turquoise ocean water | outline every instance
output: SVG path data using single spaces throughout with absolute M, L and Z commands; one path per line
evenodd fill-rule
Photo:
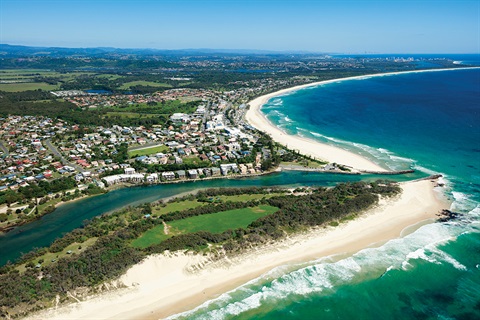
M 480 69 L 405 74 L 377 77 L 366 77 L 361 80 L 342 81 L 299 91 L 271 99 L 262 109 L 270 121 L 287 132 L 318 140 L 358 152 L 384 166 L 394 169 L 415 168 L 427 174 L 443 173 L 446 186 L 442 191 L 452 202 L 451 209 L 462 213 L 461 218 L 454 221 L 425 225 L 404 238 L 392 240 L 382 246 L 363 250 L 349 257 L 339 256 L 325 258 L 300 265 L 280 267 L 195 309 L 171 318 L 190 319 L 480 319 Z

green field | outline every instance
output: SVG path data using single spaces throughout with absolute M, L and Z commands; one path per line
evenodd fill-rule
M 156 146 L 148 148 L 138 150 L 134 150 L 128 151 L 128 154 L 130 158 L 134 157 L 146 155 L 149 155 L 157 153 L 162 153 L 170 151 L 169 147 L 165 146 L 166 145 L 162 145 L 160 146 Z
M 13 92 L 25 91 L 30 90 L 37 90 L 39 89 L 47 91 L 57 90 L 59 86 L 53 85 L 51 85 L 43 82 L 39 83 L 31 82 L 25 82 L 23 83 L 16 83 L 0 84 L 0 91 Z
M 127 106 L 121 105 L 112 107 L 112 112 L 124 113 L 128 113 L 146 115 L 169 116 L 176 112 L 189 113 L 193 113 L 196 109 L 196 103 L 183 103 L 179 100 L 168 100 L 164 102 L 159 102 L 152 104 L 144 103 L 132 104 Z
M 258 206 L 232 210 L 192 217 L 168 223 L 169 230 L 169 234 L 164 234 L 164 225 L 159 225 L 147 231 L 141 236 L 132 242 L 132 246 L 140 248 L 145 248 L 163 241 L 174 235 L 189 233 L 200 231 L 208 231 L 212 233 L 220 233 L 230 229 L 245 228 L 252 222 L 262 217 L 276 212 L 278 208 L 267 205 L 262 205 Z
M 37 77 L 52 77 L 61 78 L 65 80 L 68 79 L 72 79 L 77 76 L 88 75 L 93 75 L 96 73 L 88 72 L 73 72 L 63 73 L 54 71 L 46 70 L 24 69 L 15 69 L 10 70 L 0 69 L 0 79 L 9 79 L 16 78 L 29 79 L 33 79 Z M 104 75 L 98 75 L 99 78 Z
M 116 116 L 124 118 L 150 118 L 159 117 L 159 114 L 147 114 L 131 112 L 118 112 L 112 111 L 106 113 L 106 117 L 112 117 Z
M 158 206 L 154 208 L 153 209 L 153 213 L 155 213 L 161 215 L 166 214 L 177 211 L 181 211 L 195 208 L 206 204 L 207 203 L 199 202 L 196 200 L 183 200 L 185 201 L 175 202 L 171 202 L 167 203 L 165 207 Z
M 106 78 L 110 80 L 115 80 L 117 79 L 122 78 L 124 77 L 120 75 L 110 74 L 102 74 L 95 76 L 98 78 Z
M 153 208 L 153 213 L 160 215 L 166 214 L 177 211 L 181 211 L 195 208 L 210 203 L 208 202 L 200 202 L 196 200 L 185 200 L 177 202 L 169 202 L 164 206 L 157 206 Z M 269 198 L 278 194 L 241 194 L 243 195 L 227 196 L 214 196 L 215 200 L 219 199 L 224 202 L 228 201 L 237 202 L 244 202 L 254 200 L 259 200 L 263 198 Z
M 196 156 L 188 156 L 190 157 L 186 157 L 182 158 L 184 164 L 190 164 L 195 165 L 203 162 L 202 161 L 202 160 Z
M 281 165 L 290 166 L 299 166 L 307 168 L 314 168 L 316 169 L 324 167 L 327 162 L 323 162 L 319 160 L 314 161 L 308 160 L 301 160 L 303 161 L 293 162 L 287 162 L 283 161 L 280 163 Z
M 120 88 L 121 89 L 128 89 L 133 86 L 139 86 L 137 85 L 144 86 L 159 87 L 168 88 L 172 88 L 172 86 L 168 84 L 164 83 L 160 83 L 148 81 L 130 81 L 132 82 L 127 82 L 123 84 Z

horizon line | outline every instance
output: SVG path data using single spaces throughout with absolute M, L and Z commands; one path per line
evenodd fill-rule
M 181 48 L 171 49 L 147 47 L 125 47 L 103 46 L 73 46 L 41 45 L 30 45 L 6 43 L 0 43 L 0 47 L 3 45 L 21 47 L 37 48 L 41 49 L 43 48 L 60 49 L 106 49 L 129 50 L 141 50 L 164 51 L 214 51 L 236 52 L 249 51 L 263 53 L 268 53 L 289 54 L 293 53 L 300 54 L 312 54 L 335 55 L 370 55 L 395 54 L 428 55 L 443 54 L 447 55 L 464 54 L 480 55 L 480 52 L 433 52 L 429 53 L 421 52 L 417 53 L 409 52 L 371 52 L 367 51 L 359 52 L 338 52 L 303 50 L 282 50 L 262 49 L 240 48 L 207 48 L 203 47 L 193 48 Z

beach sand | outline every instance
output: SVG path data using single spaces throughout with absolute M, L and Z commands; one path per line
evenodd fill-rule
M 282 241 L 253 250 L 246 254 L 231 259 L 225 258 L 215 261 L 208 256 L 179 253 L 148 256 L 143 262 L 132 267 L 118 280 L 129 288 L 104 293 L 81 302 L 61 307 L 56 310 L 48 309 L 28 318 L 32 319 L 157 319 L 192 309 L 199 305 L 260 276 L 278 266 L 292 267 L 299 263 L 311 261 L 323 257 L 339 254 L 352 254 L 367 247 L 378 246 L 391 239 L 401 236 L 407 227 L 424 222 L 432 222 L 439 210 L 450 206 L 439 198 L 439 193 L 434 190 L 435 181 L 423 180 L 401 184 L 403 193 L 393 199 L 382 199 L 379 205 L 354 220 L 335 227 L 317 228 L 310 232 L 294 236 Z
M 305 88 L 318 86 L 348 80 L 359 80 L 374 77 L 387 76 L 399 74 L 442 71 L 448 70 L 469 69 L 471 68 L 450 68 L 448 69 L 436 69 L 374 74 L 322 81 L 288 88 L 259 97 L 249 102 L 250 107 L 246 114 L 246 120 L 254 127 L 270 135 L 274 141 L 286 146 L 290 149 L 297 150 L 301 153 L 318 159 L 327 161 L 331 163 L 336 163 L 351 167 L 356 171 L 365 171 L 384 172 L 389 170 L 363 157 L 349 151 L 313 140 L 296 135 L 291 135 L 284 132 L 272 124 L 264 115 L 260 110 L 261 106 L 268 102 L 271 98 L 283 95 Z

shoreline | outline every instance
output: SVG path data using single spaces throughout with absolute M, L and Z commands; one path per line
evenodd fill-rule
M 415 73 L 479 69 L 480 67 L 462 67 L 460 68 L 449 68 L 418 70 L 405 71 L 365 75 L 334 79 L 315 82 L 284 89 L 258 97 L 247 103 L 250 107 L 245 115 L 245 120 L 252 126 L 261 131 L 265 132 L 271 136 L 273 140 L 292 149 L 298 150 L 302 154 L 310 156 L 317 159 L 340 164 L 353 168 L 355 172 L 389 172 L 390 170 L 383 167 L 364 157 L 347 150 L 311 139 L 302 137 L 297 135 L 290 135 L 280 129 L 269 121 L 261 111 L 261 107 L 268 102 L 272 98 L 298 91 L 302 89 L 351 80 L 359 80 L 376 77 Z
M 6 227 L 0 227 L 0 235 L 9 233 L 10 232 L 14 230 L 14 229 L 33 222 L 38 220 L 47 215 L 53 212 L 52 210 L 52 212 L 44 213 L 40 215 L 34 216 L 34 218 L 30 220 L 24 220 L 17 224 L 5 226 Z M 55 209 L 54 211 L 63 205 L 76 202 L 77 201 L 89 198 L 100 195 L 101 194 L 95 194 L 93 195 L 83 195 L 77 198 L 65 201 L 61 201 L 55 204 L 54 205 Z M 32 211 L 36 209 L 34 208 L 33 207 Z
M 299 264 L 334 255 L 350 255 L 363 249 L 380 245 L 389 240 L 405 235 L 406 231 L 413 232 L 412 227 L 431 222 L 440 210 L 449 207 L 444 199 L 439 199 L 434 187 L 436 182 L 431 180 L 421 180 L 401 184 L 402 194 L 392 199 L 381 199 L 378 205 L 351 221 L 343 223 L 336 227 L 316 228 L 308 232 L 291 236 L 279 242 L 260 247 L 233 258 L 223 258 L 215 261 L 208 256 L 179 253 L 174 253 L 148 256 L 145 260 L 129 269 L 118 281 L 128 288 L 104 293 L 81 302 L 47 310 L 31 316 L 26 319 L 92 319 L 120 318 L 129 319 L 159 319 L 193 309 L 205 302 L 252 280 L 279 266 L 293 268 Z

